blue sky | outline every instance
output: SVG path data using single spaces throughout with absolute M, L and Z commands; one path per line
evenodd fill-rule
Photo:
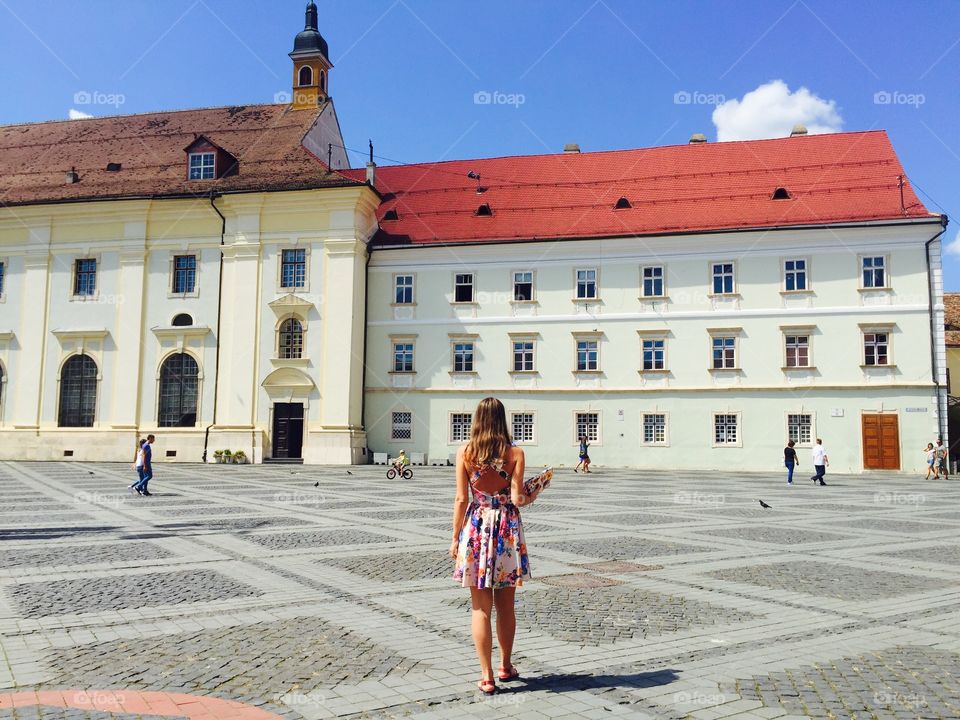
M 584 151 L 683 143 L 696 131 L 711 139 L 782 134 L 795 119 L 825 130 L 886 129 L 928 209 L 955 217 L 945 237 L 957 254 L 947 253 L 946 289 L 960 290 L 960 97 L 956 69 L 960 61 L 960 2 L 825 2 L 812 0 L 712 2 L 618 0 L 319 0 L 320 29 L 329 43 L 335 67 L 330 80 L 347 146 L 363 150 L 371 137 L 379 156 L 405 162 L 560 151 L 565 143 L 578 142 Z M 275 94 L 289 90 L 291 40 L 303 26 L 303 0 L 161 0 L 88 0 L 82 3 L 0 0 L 0 47 L 4 48 L 0 87 L 0 124 L 65 118 L 71 110 L 98 115 L 274 101 Z

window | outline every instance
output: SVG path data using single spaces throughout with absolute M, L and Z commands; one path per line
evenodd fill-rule
M 408 341 L 394 342 L 394 372 L 414 372 L 414 344 Z
M 882 288 L 886 287 L 885 263 L 885 257 L 881 256 L 861 257 L 862 265 L 862 270 L 863 288 Z
M 576 427 L 576 438 L 578 442 L 580 437 L 586 437 L 587 441 L 592 443 L 599 442 L 600 435 L 599 432 L 599 413 L 593 412 L 576 413 L 575 423 Z
M 809 367 L 809 335 L 785 335 L 785 356 L 787 368 L 800 368 Z
M 301 288 L 305 287 L 306 273 L 306 249 L 283 249 L 281 256 L 281 288 Z
M 474 343 L 471 341 L 458 341 L 453 343 L 453 372 L 474 372 Z
M 193 319 L 191 315 L 186 313 L 180 313 L 173 317 L 171 325 L 176 327 L 193 326 Z
M 530 443 L 534 442 L 534 413 L 512 413 L 511 420 L 513 441 L 516 443 Z
M 576 271 L 576 299 L 594 299 L 598 297 L 597 290 L 597 271 L 594 269 L 580 269 Z
M 408 304 L 413 304 L 414 292 L 414 275 L 395 275 L 395 304 L 399 305 Z
M 664 297 L 664 268 L 661 266 L 642 267 L 642 297 Z
M 5 278 L 5 263 L 0 261 L 0 298 L 2 298 L 4 294 Z
M 302 358 L 303 350 L 303 327 L 301 322 L 295 318 L 288 318 L 282 322 L 279 332 L 278 353 L 278 357 L 282 359 L 298 359 Z
M 863 334 L 864 340 L 864 364 L 868 366 L 885 366 L 889 364 L 889 333 L 885 332 L 868 332 Z
M 326 91 L 326 79 L 325 72 L 321 69 L 319 76 L 320 80 L 319 85 L 321 90 Z
M 312 85 L 313 77 L 312 68 L 309 66 L 302 66 L 299 71 L 298 78 L 298 85 L 303 87 Z
M 470 438 L 472 416 L 470 413 L 451 413 L 450 438 L 450 443 L 467 442 Z
M 455 285 L 454 302 L 461 303 L 472 303 L 474 300 L 474 275 L 471 273 L 457 273 L 455 276 Z
M 196 360 L 188 353 L 178 353 L 168 357 L 161 366 L 160 380 L 158 423 L 159 427 L 195 427 L 198 406 L 199 370 Z
M 532 372 L 535 370 L 534 361 L 534 340 L 517 340 L 513 342 L 513 368 L 514 372 Z
M 208 153 L 191 153 L 189 156 L 189 180 L 213 179 L 215 176 L 215 153 L 210 152 Z
M 533 275 L 532 271 L 519 271 L 513 273 L 513 299 L 517 302 L 525 302 L 533 300 Z
M 62 427 L 93 427 L 95 416 L 98 379 L 98 368 L 94 360 L 89 355 L 79 354 L 71 357 L 64 365 L 61 371 L 59 412 L 58 425 Z
M 736 338 L 729 336 L 714 336 L 712 339 L 712 369 L 733 369 L 737 367 L 736 362 Z
M 714 444 L 719 445 L 735 445 L 739 442 L 738 429 L 738 414 L 714 414 Z
M 662 338 L 644 338 L 642 341 L 642 369 L 645 371 L 652 371 L 665 370 L 665 340 Z
M 596 371 L 599 369 L 598 364 L 598 342 L 595 340 L 577 340 L 577 371 Z
M 735 292 L 734 271 L 734 263 L 713 263 L 712 268 L 713 294 L 731 294 Z
M 807 290 L 807 268 L 805 259 L 795 259 L 784 261 L 784 287 L 785 291 L 803 291 Z
M 97 260 L 92 258 L 85 259 L 77 259 L 75 263 L 74 296 L 92 296 L 96 295 Z
M 172 292 L 179 294 L 193 293 L 195 291 L 196 275 L 196 255 L 182 255 L 174 257 L 173 268 L 173 281 Z
M 662 413 L 643 413 L 643 435 L 642 440 L 643 444 L 648 444 L 661 445 L 666 444 L 666 415 Z
M 788 440 L 791 440 L 800 445 L 810 445 L 812 438 L 812 416 L 809 414 L 788 414 L 787 418 L 788 432 Z
M 391 440 L 408 440 L 412 438 L 412 413 L 408 411 L 394 411 L 391 415 Z

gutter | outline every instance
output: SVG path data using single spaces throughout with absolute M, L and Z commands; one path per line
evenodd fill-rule
M 935 323 L 935 313 L 933 279 L 931 267 L 930 250 L 931 244 L 945 233 L 949 218 L 944 214 L 940 214 L 940 220 L 941 230 L 925 242 L 925 259 L 927 272 L 930 328 L 930 343 L 932 379 L 936 389 L 936 399 L 938 430 L 938 436 L 942 439 L 946 438 L 947 446 L 949 454 L 949 440 L 946 430 L 945 419 L 941 412 L 941 384 L 940 386 L 936 351 L 937 349 L 936 340 L 938 329 Z M 942 325 L 938 331 L 943 332 Z
M 215 342 L 214 399 L 212 422 L 206 427 L 205 431 L 202 458 L 203 463 L 207 463 L 209 437 L 210 429 L 216 425 L 219 375 L 220 345 L 220 338 L 222 311 L 223 265 L 223 252 L 226 224 L 226 219 L 222 212 L 215 206 L 215 199 L 221 196 L 211 190 L 209 197 L 211 207 L 221 219 L 220 250 L 218 276 L 217 316 Z

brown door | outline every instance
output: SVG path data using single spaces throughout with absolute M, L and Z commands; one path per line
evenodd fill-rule
M 900 470 L 898 415 L 893 414 L 863 414 L 862 419 L 862 436 L 864 465 L 865 469 L 877 469 Z

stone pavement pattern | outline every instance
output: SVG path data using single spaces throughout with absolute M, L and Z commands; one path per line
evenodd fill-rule
M 126 494 L 130 471 L 121 465 L 0 463 L 0 718 L 78 720 L 230 717 L 239 720 L 419 717 L 630 718 L 960 718 L 960 482 L 927 482 L 892 475 L 830 476 L 831 485 L 786 487 L 780 474 L 710 475 L 708 486 L 694 473 L 601 469 L 589 478 L 561 470 L 542 500 L 523 511 L 535 579 L 517 593 L 519 629 L 515 658 L 525 677 L 488 699 L 474 689 L 478 672 L 470 638 L 468 595 L 449 579 L 450 469 L 419 468 L 409 490 L 385 479 L 383 468 L 159 465 L 151 499 Z

